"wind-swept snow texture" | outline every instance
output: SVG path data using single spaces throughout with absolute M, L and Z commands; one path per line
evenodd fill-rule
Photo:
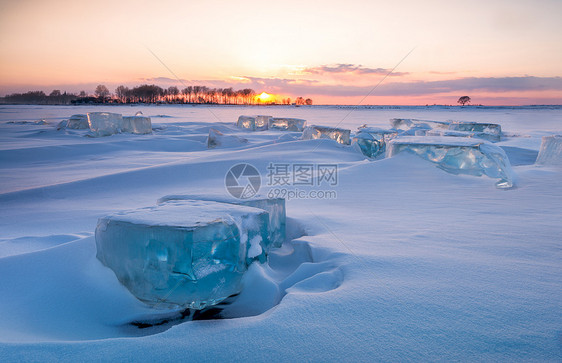
M 354 108 L 338 107 L 255 107 L 125 106 L 0 106 L 0 360 L 8 361 L 304 361 L 562 361 L 562 169 L 535 163 L 543 136 L 562 134 L 560 107 L 497 108 L 459 107 Z M 242 280 L 243 291 L 219 313 L 220 320 L 181 320 L 178 309 L 155 309 L 135 298 L 97 258 L 94 233 L 98 219 L 117 212 L 150 206 L 165 195 L 201 195 L 231 198 L 223 181 L 230 168 L 243 162 L 254 166 L 263 176 L 258 198 L 280 188 L 304 191 L 306 198 L 286 198 L 287 235 L 281 248 L 273 248 L 266 263 L 250 265 Z M 501 124 L 502 139 L 494 145 L 503 149 L 517 178 L 517 188 L 499 190 L 491 178 L 449 174 L 417 156 L 405 152 L 391 158 L 367 158 L 355 147 L 327 139 L 300 140 L 301 132 L 270 130 L 255 132 L 234 126 L 240 114 L 257 114 L 308 120 L 308 124 L 354 130 L 364 124 L 385 129 L 392 118 L 442 121 L 455 120 Z M 84 137 L 90 130 L 56 129 L 59 122 L 79 113 L 106 112 L 133 115 L 138 111 L 152 120 L 152 134 L 117 134 L 100 138 Z M 317 166 L 337 164 L 337 183 L 328 184 L 315 174 L 314 185 L 293 185 L 293 165 Z M 210 129 L 249 140 L 237 146 L 206 148 Z M 267 172 L 288 164 L 290 185 L 271 184 Z M 167 320 L 175 322 L 142 329 L 130 323 Z M 311 197 L 310 191 L 337 192 L 330 198 Z

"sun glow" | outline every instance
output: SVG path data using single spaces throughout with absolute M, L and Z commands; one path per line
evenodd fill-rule
M 267 92 L 262 92 L 262 93 L 256 96 L 257 101 L 261 103 L 273 103 L 275 102 L 275 98 L 274 95 L 266 93 Z

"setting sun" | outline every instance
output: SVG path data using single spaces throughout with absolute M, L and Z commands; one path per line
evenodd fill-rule
M 272 102 L 274 101 L 274 97 L 272 95 L 265 92 L 260 93 L 257 97 L 259 101 L 264 103 L 268 102 Z

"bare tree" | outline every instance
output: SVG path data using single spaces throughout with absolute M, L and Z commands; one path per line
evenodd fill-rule
M 192 86 L 188 86 L 182 90 L 182 94 L 183 94 L 188 103 L 191 103 L 191 96 L 193 92 L 193 88 Z
M 108 88 L 104 85 L 101 85 L 101 84 L 97 86 L 95 90 L 95 95 L 99 98 L 103 100 L 109 96 L 110 92 Z
M 119 98 L 121 102 L 126 102 L 126 98 L 129 92 L 129 89 L 126 87 L 122 85 L 120 85 L 115 89 L 115 93 L 118 98 Z
M 173 103 L 174 101 L 179 93 L 180 93 L 179 89 L 175 86 L 172 86 L 167 89 L 167 93 L 169 96 L 173 96 L 171 98 L 171 100 Z

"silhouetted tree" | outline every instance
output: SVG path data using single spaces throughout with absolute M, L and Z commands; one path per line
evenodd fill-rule
M 170 98 L 173 103 L 175 99 L 180 92 L 178 88 L 176 86 L 172 86 L 167 89 L 167 94 L 172 97 L 170 97 Z
M 181 102 L 215 104 L 240 104 L 251 105 L 259 102 L 253 89 L 248 88 L 237 90 L 231 88 L 210 88 L 206 86 L 189 86 L 181 90 L 174 86 L 164 89 L 156 85 L 143 84 L 130 89 L 122 84 L 115 89 L 116 101 L 123 103 L 134 102 L 152 103 L 165 101 L 170 102 Z M 53 90 L 48 96 L 43 91 L 32 91 L 22 94 L 16 93 L 0 98 L 0 102 L 34 104 L 102 103 L 107 102 L 111 93 L 105 85 L 100 84 L 96 88 L 94 93 L 95 97 L 89 97 L 85 91 L 81 91 L 78 96 L 57 90 Z M 308 98 L 298 97 L 295 103 L 299 105 L 312 105 L 312 99 Z M 291 98 L 279 100 L 283 104 L 291 104 Z
M 135 87 L 131 90 L 131 95 L 135 102 L 154 103 L 160 100 L 160 97 L 164 94 L 164 90 L 160 87 L 155 85 L 145 85 L 147 84 Z
M 115 89 L 115 93 L 121 102 L 125 103 L 130 90 L 125 86 L 121 85 Z
M 95 92 L 96 97 L 100 98 L 101 100 L 105 100 L 110 94 L 110 92 L 108 88 L 104 85 L 101 85 L 101 84 L 96 87 Z
M 308 105 L 312 105 L 313 102 L 312 99 L 308 98 L 305 100 L 305 104 Z
M 182 90 L 182 93 L 187 100 L 188 103 L 191 103 L 191 96 L 193 92 L 193 88 L 192 86 L 188 86 Z
M 462 106 L 464 106 L 466 104 L 471 102 L 471 98 L 468 96 L 463 96 L 459 98 L 457 102 Z

